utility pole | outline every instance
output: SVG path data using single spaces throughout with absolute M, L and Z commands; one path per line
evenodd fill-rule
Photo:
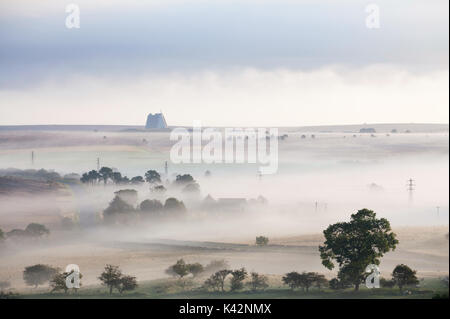
M 101 170 L 100 169 L 100 160 L 101 159 L 97 158 L 97 171 Z
M 316 200 L 315 205 L 315 213 L 317 213 L 318 209 L 318 203 Z
M 165 161 L 165 167 L 164 165 L 165 171 L 166 179 L 168 176 L 168 163 L 169 162 Z
M 408 180 L 407 189 L 409 193 L 409 199 L 410 203 L 411 203 L 413 199 L 413 195 L 414 187 L 415 187 L 414 180 L 411 178 Z
M 33 167 L 34 164 L 34 151 L 31 151 L 31 163 Z

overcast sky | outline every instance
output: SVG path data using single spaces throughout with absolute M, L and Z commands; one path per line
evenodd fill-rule
M 71 1 L 51 0 L 1 0 L 0 5 L 0 125 L 31 124 L 144 124 L 147 113 L 163 110 L 169 125 L 189 125 L 196 119 L 207 125 L 247 126 L 343 124 L 370 122 L 415 122 L 448 123 L 449 110 L 448 71 L 448 0 L 423 0 L 373 1 L 380 7 L 380 29 L 366 28 L 366 7 L 370 1 L 218 0 L 183 0 L 128 1 L 124 0 L 72 1 L 80 7 L 80 29 L 67 29 L 65 7 Z

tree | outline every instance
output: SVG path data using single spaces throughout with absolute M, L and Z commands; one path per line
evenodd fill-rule
M 83 183 L 86 183 L 93 184 L 98 182 L 102 177 L 96 170 L 92 170 L 87 173 L 83 173 L 81 179 L 80 177 L 80 181 Z
M 192 277 L 197 277 L 198 275 L 204 271 L 204 267 L 199 263 L 194 263 L 192 264 L 187 264 L 188 272 L 192 274 L 194 276 Z
M 111 295 L 114 287 L 115 288 L 119 289 L 118 288 L 121 283 L 122 275 L 122 273 L 118 266 L 114 266 L 109 264 L 105 266 L 104 270 L 98 278 L 102 283 L 104 285 L 108 287 L 109 289 L 109 294 Z
M 283 283 L 287 285 L 293 290 L 296 288 L 298 288 L 300 285 L 300 274 L 297 272 L 290 272 L 283 276 L 282 279 Z
M 268 284 L 268 279 L 266 276 L 258 274 L 259 273 L 253 272 L 251 274 L 251 279 L 249 283 L 248 284 L 250 287 L 252 291 L 257 291 L 258 289 L 262 289 L 262 290 L 266 289 L 269 285 Z
M 0 242 L 4 240 L 5 239 L 5 235 L 1 228 L 0 229 Z
M 235 270 L 231 272 L 232 277 L 231 280 L 231 291 L 235 291 L 240 290 L 244 287 L 243 282 L 247 276 L 248 274 L 244 267 L 240 269 L 236 270 Z
M 182 213 L 186 211 L 186 208 L 183 202 L 178 200 L 175 198 L 168 198 L 165 202 L 164 206 L 164 210 L 170 212 L 178 213 Z
M 302 289 L 306 289 L 306 292 L 308 292 L 310 287 L 316 282 L 316 276 L 317 274 L 313 272 L 304 272 L 300 275 L 299 280 L 300 278 L 300 286 Z
M 26 227 L 25 231 L 27 234 L 28 235 L 32 237 L 40 237 L 44 235 L 48 235 L 50 232 L 44 225 L 36 223 L 31 223 Z
M 65 272 L 61 273 L 59 272 L 54 275 L 50 281 L 50 287 L 52 288 L 51 292 L 62 290 L 63 290 L 66 294 L 69 289 L 67 286 L 66 282 L 66 278 L 74 272 L 73 270 L 70 272 Z M 79 276 L 80 280 L 82 278 L 82 274 L 80 272 Z
M 257 236 L 255 242 L 257 246 L 264 246 L 268 245 L 269 239 L 268 237 L 262 236 Z
M 153 170 L 148 170 L 145 174 L 145 179 L 148 183 L 152 184 L 159 183 L 161 182 L 161 178 L 159 173 L 157 171 Z
M 417 285 L 419 282 L 416 276 L 416 271 L 411 269 L 411 268 L 406 265 L 402 264 L 399 265 L 397 265 L 393 271 L 392 276 L 393 280 L 397 286 L 399 286 L 400 290 L 402 290 L 404 286 Z
M 109 205 L 103 212 L 103 216 L 105 221 L 109 223 L 113 223 L 118 221 L 118 216 L 123 215 L 126 217 L 131 211 L 131 213 L 135 211 L 134 207 L 116 195 Z
M 145 182 L 142 176 L 134 176 L 136 177 L 132 177 L 130 182 L 133 184 L 140 184 Z
M 179 259 L 175 264 L 169 267 L 166 271 L 166 273 L 171 274 L 177 276 L 181 279 L 184 277 L 189 274 L 189 270 L 188 266 L 183 259 Z
M 157 215 L 162 211 L 163 207 L 162 203 L 160 201 L 156 200 L 151 200 L 147 199 L 140 203 L 139 208 L 142 213 L 145 213 L 146 216 Z
M 175 184 L 182 185 L 189 184 L 195 182 L 194 178 L 189 174 L 184 174 L 182 175 L 177 175 L 176 177 Z
M 58 269 L 47 265 L 37 264 L 32 266 L 26 267 L 23 273 L 23 279 L 27 285 L 36 287 L 50 281 L 51 278 L 57 273 L 58 273 Z
M 351 221 L 338 223 L 329 226 L 324 232 L 325 240 L 324 245 L 319 246 L 320 255 L 324 266 L 330 270 L 334 268 L 333 260 L 336 260 L 340 268 L 339 272 L 342 277 L 349 281 L 355 286 L 355 290 L 358 290 L 365 277 L 365 269 L 370 264 L 379 265 L 381 257 L 387 252 L 394 249 L 398 243 L 396 236 L 391 230 L 389 221 L 383 218 L 376 220 L 376 214 L 372 211 L 367 209 L 363 209 L 351 215 Z
M 219 291 L 221 286 L 221 284 L 219 278 L 216 274 L 212 274 L 207 280 L 206 279 L 203 285 L 207 290 L 211 289 L 214 291 Z
M 205 281 L 205 286 L 213 288 L 215 290 L 219 290 L 223 292 L 224 292 L 225 280 L 228 275 L 233 271 L 230 270 L 224 269 L 218 271 L 211 275 L 211 277 Z
M 165 192 L 166 192 L 166 188 L 162 185 L 157 185 L 153 187 L 152 186 L 151 191 L 157 193 L 161 193 L 161 194 Z
M 136 289 L 138 286 L 136 278 L 137 277 L 125 275 L 120 278 L 118 288 L 120 294 L 121 294 L 125 291 L 130 291 Z
M 105 185 L 106 185 L 107 181 L 112 178 L 113 174 L 113 170 L 111 168 L 107 167 L 102 167 L 99 171 L 99 177 L 103 180 Z

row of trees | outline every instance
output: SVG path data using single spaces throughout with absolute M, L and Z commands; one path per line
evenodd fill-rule
M 122 190 L 115 193 L 116 195 L 103 212 L 103 217 L 105 222 L 111 224 L 118 224 L 127 223 L 132 221 L 139 217 L 143 218 L 179 216 L 187 211 L 183 201 L 182 201 L 172 197 L 165 200 L 164 205 L 161 201 L 154 199 L 148 199 L 143 201 L 137 206 L 137 192 L 134 190 Z
M 162 193 L 166 191 L 166 187 L 162 183 L 161 177 L 160 173 L 155 170 L 148 170 L 144 176 L 135 176 L 130 179 L 126 176 L 122 176 L 120 172 L 116 171 L 108 167 L 102 167 L 99 171 L 93 170 L 82 174 L 80 181 L 83 183 L 93 185 L 101 183 L 105 185 L 110 181 L 117 185 L 139 185 L 146 182 L 150 184 L 150 188 L 153 192 Z M 180 174 L 182 175 L 177 175 L 173 184 L 178 187 L 183 187 L 182 191 L 186 193 L 200 193 L 200 186 L 190 174 Z
M 300 273 L 296 272 L 288 272 L 282 279 L 283 283 L 289 286 L 293 290 L 297 288 L 301 288 L 303 292 L 304 291 L 308 292 L 310 287 L 314 286 L 320 289 L 328 285 L 328 281 L 324 275 L 313 272 L 304 272 Z
M 137 185 L 142 183 L 147 182 L 152 184 L 161 182 L 160 174 L 154 170 L 150 170 L 145 173 L 145 179 L 141 176 L 135 176 L 130 179 L 126 176 L 122 176 L 120 172 L 115 171 L 111 168 L 107 167 L 102 167 L 99 171 L 93 170 L 86 173 L 83 173 L 80 179 L 81 183 L 92 184 L 90 185 L 102 183 L 106 185 L 110 180 L 115 184 L 123 185 L 124 184 L 135 184 Z
M 23 278 L 26 284 L 35 288 L 46 283 L 49 283 L 51 288 L 51 292 L 59 291 L 63 291 L 67 293 L 68 289 L 66 282 L 67 277 L 74 272 L 63 272 L 59 269 L 48 265 L 37 264 L 32 266 L 26 267 L 23 273 Z M 135 290 L 138 286 L 136 277 L 123 274 L 118 266 L 110 265 L 106 265 L 103 271 L 98 278 L 103 285 L 107 286 L 110 294 L 112 294 L 114 288 L 121 294 L 125 291 Z M 82 279 L 82 274 L 79 274 L 79 278 Z
M 14 239 L 27 239 L 25 238 L 34 239 L 41 237 L 45 235 L 49 235 L 50 233 L 49 229 L 45 226 L 41 224 L 35 223 L 29 223 L 25 229 L 14 229 L 6 233 L 4 233 L 0 228 L 0 241 L 1 241 L 7 238 Z
M 245 268 L 233 270 L 228 269 L 228 264 L 223 260 L 216 260 L 204 266 L 199 263 L 195 263 L 191 264 L 187 263 L 182 259 L 180 259 L 175 264 L 170 266 L 166 271 L 167 274 L 177 277 L 182 281 L 184 277 L 190 275 L 194 278 L 198 277 L 201 274 L 212 274 L 204 281 L 203 286 L 206 290 L 220 291 L 224 292 L 226 284 L 229 278 L 230 291 L 235 291 L 242 290 L 245 286 L 244 282 L 248 277 L 248 273 Z M 251 272 L 249 280 L 246 284 L 251 290 L 255 291 L 259 289 L 264 289 L 268 286 L 266 277 L 255 272 Z

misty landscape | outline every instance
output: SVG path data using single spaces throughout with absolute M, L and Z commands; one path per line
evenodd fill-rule
M 449 17 L 448 0 L 347 1 L 325 0 L 77 0 L 66 3 L 59 0 L 0 0 L 0 299 L 15 299 L 83 299 L 162 299 L 141 301 L 149 315 L 159 310 L 165 316 L 225 317 L 225 299 L 242 307 L 245 313 L 262 317 L 304 311 L 305 299 L 328 299 L 310 307 L 330 310 L 333 317 L 341 307 L 359 315 L 372 307 L 357 312 L 353 305 L 325 306 L 334 299 L 413 299 L 428 299 L 435 305 L 449 299 Z M 136 310 L 112 300 L 111 308 L 103 304 L 98 310 Z
M 337 276 L 336 269 L 330 271 L 322 265 L 318 248 L 324 241 L 322 232 L 328 225 L 349 220 L 351 215 L 364 208 L 372 209 L 380 217 L 388 219 L 399 240 L 397 248 L 384 256 L 380 265 L 382 275 L 387 277 L 397 264 L 406 264 L 416 270 L 418 278 L 444 280 L 448 273 L 448 126 L 438 127 L 431 125 L 407 132 L 402 125 L 392 125 L 371 133 L 350 132 L 337 126 L 326 132 L 311 128 L 280 128 L 278 174 L 259 176 L 257 164 L 171 164 L 168 155 L 172 144 L 166 131 L 88 131 L 0 130 L 0 222 L 4 239 L 1 244 L 0 281 L 7 282 L 13 291 L 27 294 L 48 290 L 44 287 L 29 287 L 22 277 L 25 267 L 36 264 L 49 265 L 62 269 L 70 264 L 78 265 L 82 274 L 82 289 L 101 289 L 98 277 L 105 265 L 117 265 L 125 273 L 132 274 L 141 283 L 163 280 L 174 281 L 166 270 L 178 260 L 206 265 L 222 262 L 230 269 L 244 269 L 266 276 L 273 287 L 283 287 L 282 276 L 291 271 L 321 273 L 329 280 Z M 187 276 L 189 284 L 199 289 L 207 273 L 193 277 Z M 36 234 L 26 234 L 27 226 L 33 223 L 45 226 Z M 259 236 L 268 238 L 268 243 L 257 245 L 254 239 Z M 162 295 L 178 289 L 168 287 L 161 290 Z M 409 178 L 414 180 L 414 188 L 409 190 Z

